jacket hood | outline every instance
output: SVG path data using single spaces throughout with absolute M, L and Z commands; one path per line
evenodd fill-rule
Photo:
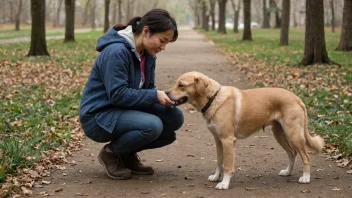
M 124 29 L 119 31 L 117 31 L 113 28 L 112 28 L 102 36 L 98 39 L 96 46 L 96 50 L 100 52 L 106 47 L 111 44 L 116 43 L 121 43 L 125 44 L 125 46 L 130 48 L 131 49 L 135 49 L 134 38 L 134 36 L 132 30 L 132 26 L 128 26 Z

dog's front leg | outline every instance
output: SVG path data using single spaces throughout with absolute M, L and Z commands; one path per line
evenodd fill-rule
M 222 144 L 220 140 L 216 134 L 214 134 L 213 133 L 216 144 L 217 156 L 217 165 L 216 169 L 215 174 L 209 176 L 208 179 L 210 181 L 211 181 L 215 182 L 220 181 L 220 177 L 223 171 L 223 148 Z
M 236 140 L 236 138 L 234 137 L 225 137 L 220 139 L 223 147 L 223 156 L 224 170 L 224 174 L 222 182 L 218 183 L 216 187 L 218 189 L 228 189 L 229 187 L 230 181 L 234 173 L 234 144 Z

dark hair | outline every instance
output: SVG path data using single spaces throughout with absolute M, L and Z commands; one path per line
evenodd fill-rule
M 119 24 L 115 25 L 114 28 L 117 31 L 121 30 L 126 28 L 127 26 L 132 25 L 132 31 L 138 35 L 141 33 L 144 26 L 148 26 L 151 35 L 155 33 L 164 32 L 168 30 L 174 30 L 174 35 L 171 41 L 169 42 L 173 42 L 176 41 L 178 37 L 178 33 L 177 26 L 175 19 L 171 17 L 167 10 L 161 9 L 153 9 L 148 12 L 142 17 L 135 17 L 130 20 L 127 25 L 123 25 Z

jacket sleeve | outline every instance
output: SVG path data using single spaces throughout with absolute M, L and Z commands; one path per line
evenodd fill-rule
M 148 87 L 148 89 L 156 89 L 155 82 L 155 67 L 156 63 L 155 65 L 155 59 L 154 62 L 152 66 L 151 76 L 150 81 Z
M 129 71 L 130 64 L 132 64 L 129 56 L 128 51 L 119 49 L 119 50 L 106 54 L 102 63 L 100 72 L 101 78 L 105 86 L 106 91 L 109 99 L 113 105 L 117 107 L 130 108 L 140 108 L 147 107 L 157 102 L 157 91 L 153 89 L 134 89 L 128 87 Z

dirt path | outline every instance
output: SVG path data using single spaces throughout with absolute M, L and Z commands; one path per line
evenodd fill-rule
M 352 175 L 346 174 L 346 170 L 339 168 L 324 155 L 311 155 L 311 184 L 301 184 L 297 183 L 302 171 L 302 162 L 298 157 L 292 176 L 288 177 L 277 176 L 280 170 L 286 168 L 288 161 L 286 154 L 276 141 L 270 132 L 261 132 L 238 142 L 235 166 L 236 171 L 231 183 L 229 190 L 221 191 L 214 188 L 217 183 L 207 181 L 208 176 L 214 172 L 216 165 L 215 145 L 212 136 L 205 127 L 200 113 L 191 113 L 185 110 L 185 104 L 182 108 L 185 116 L 184 126 L 178 131 L 177 141 L 171 145 L 163 148 L 141 152 L 140 156 L 144 164 L 152 165 L 156 170 L 153 176 L 136 176 L 129 180 L 119 181 L 109 179 L 103 171 L 102 167 L 96 159 L 96 155 L 103 144 L 95 143 L 86 138 L 83 148 L 68 159 L 78 163 L 74 166 L 64 164 L 66 170 L 56 171 L 49 177 L 43 179 L 51 181 L 52 185 L 46 185 L 42 188 L 35 189 L 34 194 L 39 197 L 37 193 L 45 191 L 53 197 L 73 197 L 77 196 L 96 197 L 170 197 L 174 198 L 185 197 L 199 198 L 218 197 L 342 197 L 349 197 L 352 193 Z M 167 50 L 158 55 L 157 64 L 157 87 L 162 90 L 171 87 L 178 76 L 185 72 L 196 70 L 202 72 L 215 79 L 224 85 L 231 85 L 241 88 L 247 87 L 249 83 L 244 76 L 231 65 L 216 49 L 213 45 L 204 40 L 202 36 L 190 29 L 182 28 L 179 33 L 180 37 L 176 42 L 167 46 Z

